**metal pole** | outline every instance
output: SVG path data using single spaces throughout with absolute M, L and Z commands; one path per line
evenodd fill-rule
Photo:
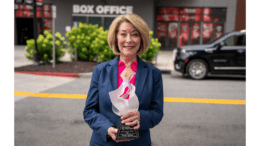
M 55 20 L 53 17 L 53 68 L 55 68 L 56 57 L 55 54 Z
M 77 55 L 77 48 L 75 48 L 75 61 L 77 61 L 78 60 Z
M 75 56 L 74 54 L 75 58 L 75 61 L 79 60 L 78 59 L 77 52 L 77 48 L 75 48 Z M 78 27 L 78 22 L 76 21 L 74 21 L 74 25 L 73 23 L 74 27 Z
M 55 49 L 55 26 L 56 12 L 56 7 L 54 4 L 52 7 L 52 19 L 53 17 L 52 21 L 52 25 L 53 39 L 53 68 L 55 68 L 56 58 L 55 52 L 56 54 Z
M 34 66 L 39 66 L 38 54 L 37 43 L 37 34 L 38 36 L 37 29 L 37 24 L 36 9 L 36 0 L 33 0 L 33 8 L 34 22 L 34 36 L 35 44 L 34 59 Z

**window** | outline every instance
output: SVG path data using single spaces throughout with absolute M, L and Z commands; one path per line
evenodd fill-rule
M 74 21 L 85 23 L 86 23 L 86 17 L 74 17 Z
M 245 46 L 245 35 L 236 35 L 232 36 L 225 40 L 225 44 L 227 44 L 224 46 Z
M 202 44 L 207 44 L 218 38 L 224 34 L 224 24 L 226 20 L 226 8 L 195 7 L 157 7 L 156 11 L 157 13 L 156 18 L 156 22 L 157 28 L 156 30 L 159 41 L 161 42 L 162 48 L 169 49 L 173 47 L 179 47 L 187 45 Z M 174 24 L 177 28 L 173 30 L 169 28 Z M 163 27 L 167 28 L 169 29 L 164 29 Z
M 234 40 L 235 36 L 232 36 L 230 37 L 223 42 L 225 42 L 225 46 L 236 46 L 234 45 L 235 43 L 234 42 L 235 38 Z
M 78 23 L 80 22 L 88 24 L 94 24 L 92 25 L 98 24 L 98 28 L 99 27 L 103 26 L 104 30 L 108 30 L 110 26 L 110 25 L 115 18 L 116 17 L 103 17 L 87 16 L 74 16 L 73 19 L 73 26 L 74 26 L 78 27 Z
M 108 30 L 110 26 L 110 25 L 115 18 L 113 17 L 108 17 L 104 19 L 106 20 L 105 21 L 104 30 Z
M 102 17 L 89 17 L 89 23 L 94 25 L 97 24 L 98 24 L 99 27 L 102 26 Z
M 236 45 L 237 46 L 245 46 L 245 35 L 240 35 L 236 37 L 236 43 L 235 41 Z

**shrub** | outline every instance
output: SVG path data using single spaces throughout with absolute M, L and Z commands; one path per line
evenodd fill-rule
M 105 31 L 100 31 L 99 35 L 98 35 L 92 43 L 90 47 L 93 49 L 96 49 L 98 51 L 97 56 L 97 61 L 100 62 L 104 62 L 115 58 L 117 55 L 114 54 L 112 50 L 112 48 L 111 50 L 108 44 L 107 39 L 108 30 Z
M 156 55 L 160 49 L 161 45 L 161 44 L 158 40 L 157 38 L 152 38 L 153 33 L 154 32 L 150 30 L 149 33 L 150 38 L 150 42 L 149 46 L 147 50 L 144 54 L 138 56 L 145 61 L 150 62 L 156 57 Z
M 37 39 L 37 43 L 38 57 L 39 61 L 42 61 L 48 64 L 51 62 L 49 61 L 53 59 L 53 39 L 52 32 L 50 29 L 49 31 L 45 30 L 44 33 L 44 35 L 40 34 Z M 60 58 L 64 56 L 65 52 L 64 48 L 67 42 L 66 43 L 64 36 L 63 38 L 59 32 L 56 32 L 55 37 L 55 57 L 56 62 L 61 62 L 60 59 Z M 28 54 L 25 54 L 26 58 L 30 60 L 34 60 L 34 57 L 35 43 L 34 39 L 30 39 L 26 41 L 27 45 L 25 46 L 25 50 L 26 50 Z
M 106 38 L 107 40 L 107 31 L 104 31 L 102 26 L 98 28 L 98 25 L 86 24 L 79 22 L 79 28 L 73 27 L 72 26 L 72 30 L 67 32 L 66 34 L 67 40 L 68 38 L 69 51 L 72 60 L 75 60 L 75 49 L 77 49 L 77 52 L 78 60 L 89 61 L 95 61 L 102 62 L 108 59 L 104 59 L 104 56 L 107 56 L 107 52 L 109 55 L 109 51 L 107 50 L 108 44 Z

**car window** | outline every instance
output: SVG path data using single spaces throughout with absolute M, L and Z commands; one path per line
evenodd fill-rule
M 237 37 L 236 35 L 235 44 L 237 46 L 245 46 L 245 35 L 238 35 Z
M 230 37 L 225 40 L 224 39 L 225 45 L 226 46 L 235 46 L 234 39 L 235 41 L 235 36 L 232 36 Z
M 246 47 L 246 35 L 244 35 L 244 44 Z
M 245 34 L 241 35 L 234 35 L 230 37 L 225 40 L 224 39 L 225 45 L 226 46 L 245 46 Z

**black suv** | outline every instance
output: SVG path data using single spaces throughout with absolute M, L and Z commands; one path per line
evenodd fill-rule
M 184 75 L 186 72 L 192 79 L 202 79 L 206 77 L 208 73 L 213 74 L 234 74 L 245 75 L 246 71 L 246 30 L 240 31 L 235 31 L 225 34 L 209 43 L 208 44 L 200 45 L 184 46 L 173 50 L 173 59 L 174 69 L 179 72 L 180 72 Z

